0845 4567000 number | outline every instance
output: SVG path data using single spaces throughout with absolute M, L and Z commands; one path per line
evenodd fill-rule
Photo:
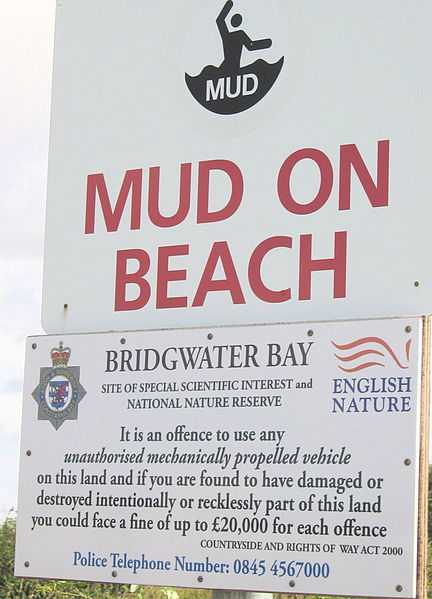
M 291 578 L 297 578 L 303 576 L 306 578 L 328 578 L 330 574 L 330 567 L 328 563 L 310 562 L 293 560 L 289 561 L 283 560 L 274 560 L 269 569 L 264 559 L 260 560 L 236 559 L 233 563 L 233 570 L 235 574 L 253 574 L 258 576 L 262 576 L 268 571 L 275 576 L 282 577 L 287 576 Z

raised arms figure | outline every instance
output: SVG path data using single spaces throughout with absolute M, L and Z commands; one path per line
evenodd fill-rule
M 241 56 L 243 47 L 250 51 L 269 48 L 272 44 L 271 39 L 252 40 L 243 30 L 229 31 L 226 22 L 227 17 L 234 5 L 233 0 L 227 0 L 224 6 L 216 20 L 217 26 L 222 39 L 224 58 L 221 67 L 227 71 L 237 71 L 240 67 Z M 238 28 L 244 20 L 240 14 L 234 14 L 231 18 L 230 24 L 234 28 Z

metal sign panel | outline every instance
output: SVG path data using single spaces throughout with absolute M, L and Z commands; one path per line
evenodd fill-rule
M 65 0 L 58 5 L 53 94 L 43 302 L 43 326 L 50 333 L 292 321 L 431 313 L 432 285 L 429 271 L 430 243 L 429 153 L 431 84 L 428 46 L 432 7 L 428 0 L 363 0 L 289 0 L 236 0 L 138 3 L 101 0 Z
M 362 321 L 292 324 L 36 337 L 28 339 L 24 395 L 16 558 L 16 575 L 160 585 L 353 596 L 416 597 L 416 536 L 419 452 L 421 318 Z

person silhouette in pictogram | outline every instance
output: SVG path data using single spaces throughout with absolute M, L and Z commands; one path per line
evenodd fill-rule
M 240 64 L 243 47 L 250 51 L 265 49 L 269 48 L 272 44 L 272 40 L 268 39 L 252 40 L 243 30 L 229 31 L 226 21 L 228 15 L 234 5 L 233 0 L 227 0 L 222 10 L 216 20 L 217 26 L 222 39 L 224 59 L 220 66 L 223 71 L 232 73 L 237 72 L 240 68 Z M 240 14 L 234 14 L 231 19 L 231 26 L 236 29 L 241 25 L 243 19 Z

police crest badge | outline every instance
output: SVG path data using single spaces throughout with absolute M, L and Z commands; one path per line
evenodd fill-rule
M 52 367 L 41 367 L 39 384 L 31 394 L 38 404 L 38 420 L 49 420 L 56 430 L 67 420 L 76 420 L 78 416 L 78 405 L 85 395 L 86 391 L 79 381 L 80 371 L 80 366 L 67 366 L 72 352 L 60 342 L 58 347 L 51 350 Z

